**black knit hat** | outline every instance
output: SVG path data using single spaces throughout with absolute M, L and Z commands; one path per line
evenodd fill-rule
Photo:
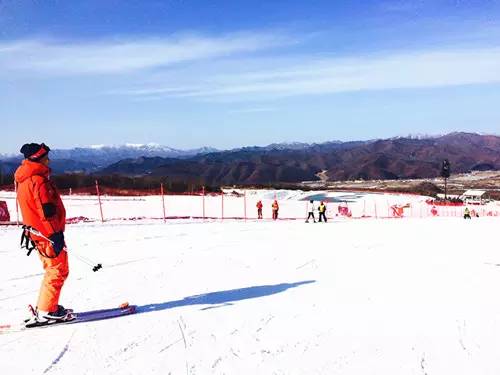
M 20 152 L 24 155 L 25 159 L 28 159 L 32 161 L 39 161 L 47 155 L 50 150 L 50 148 L 46 145 L 44 143 L 40 144 L 34 143 L 30 143 L 28 144 L 24 144 L 20 150 Z

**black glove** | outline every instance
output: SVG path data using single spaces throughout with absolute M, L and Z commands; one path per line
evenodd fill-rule
M 65 246 L 64 234 L 61 230 L 61 232 L 57 232 L 51 235 L 49 238 L 52 242 L 52 246 L 57 257 L 58 256 L 64 248 Z

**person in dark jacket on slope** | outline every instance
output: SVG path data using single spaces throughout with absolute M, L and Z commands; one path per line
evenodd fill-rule
M 326 206 L 322 200 L 318 208 L 319 214 L 319 222 L 321 222 L 324 220 L 325 224 L 327 222 L 326 211 Z

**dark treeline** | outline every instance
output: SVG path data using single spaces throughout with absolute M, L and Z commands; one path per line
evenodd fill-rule
M 95 181 L 98 180 L 101 193 L 113 195 L 125 195 L 158 194 L 160 190 L 160 186 L 162 183 L 166 194 L 173 193 L 200 193 L 205 185 L 205 192 L 209 193 L 220 192 L 221 186 L 208 186 L 204 184 L 202 179 L 198 180 L 186 181 L 160 176 L 146 176 L 132 177 L 115 174 L 111 175 L 101 175 L 97 176 L 84 174 L 65 174 L 51 176 L 57 187 L 65 194 L 69 193 L 70 188 L 72 193 L 79 194 L 96 194 L 96 188 Z M 281 189 L 294 190 L 298 189 L 303 190 L 323 190 L 326 188 L 320 186 L 312 187 L 298 183 L 270 183 L 266 184 L 240 185 L 234 187 L 240 188 L 273 189 L 277 190 Z M 416 193 L 435 197 L 437 193 L 442 193 L 442 190 L 434 184 L 429 182 L 424 182 L 415 187 L 402 187 L 398 189 L 392 189 L 396 192 L 409 193 Z M 13 181 L 13 175 L 3 175 L 0 184 L 0 189 L 7 190 L 14 190 Z
M 132 177 L 117 175 L 96 176 L 83 174 L 64 174 L 51 176 L 51 180 L 54 182 L 58 189 L 65 193 L 71 189 L 72 193 L 83 194 L 95 194 L 96 190 L 96 179 L 98 182 L 101 193 L 111 192 L 115 194 L 122 194 L 129 195 L 135 192 L 144 193 L 158 194 L 160 190 L 160 185 L 163 184 L 166 193 L 196 193 L 202 191 L 204 186 L 203 181 L 184 181 L 174 180 L 167 177 L 150 176 L 136 177 Z M 0 181 L 0 189 L 7 190 L 14 190 L 13 184 L 14 182 L 13 175 L 3 175 Z M 208 193 L 221 191 L 219 186 L 205 186 L 205 191 Z
M 5 186 L 12 185 L 14 182 L 14 176 L 11 174 L 5 174 L 0 172 L 0 188 L 1 186 Z
M 64 174 L 51 176 L 57 187 L 64 194 L 68 194 L 71 188 L 71 194 L 96 194 L 96 185 L 94 181 L 98 180 L 101 194 L 116 195 L 128 195 L 159 194 L 161 183 L 164 187 L 165 195 L 174 193 L 181 194 L 200 194 L 204 186 L 207 193 L 219 193 L 222 186 L 208 186 L 203 184 L 203 179 L 187 181 L 161 176 L 149 176 L 131 177 L 119 175 L 101 175 L 97 176 L 82 174 Z M 268 184 L 239 185 L 234 188 L 272 189 L 303 190 L 345 190 L 344 188 L 336 189 L 318 186 L 312 187 L 298 183 L 270 183 Z M 390 189 L 395 192 L 419 194 L 434 197 L 443 190 L 431 182 L 423 182 L 416 186 Z M 0 190 L 14 190 L 14 178 L 12 174 L 0 174 Z M 500 199 L 500 191 L 490 191 L 491 199 Z M 463 191 L 449 191 L 449 194 L 459 194 Z M 367 189 L 367 191 L 381 191 L 378 189 Z
M 426 196 L 435 197 L 440 193 L 444 193 L 442 189 L 436 185 L 430 182 L 422 182 L 417 185 L 410 187 L 405 187 L 397 188 L 393 189 L 394 192 L 407 193 L 418 194 Z
M 52 175 L 51 180 L 55 182 L 57 188 L 65 194 L 71 189 L 72 193 L 79 194 L 95 194 L 96 190 L 96 179 L 98 182 L 102 193 L 130 195 L 145 193 L 156 194 L 159 192 L 161 183 L 164 187 L 165 193 L 200 193 L 205 186 L 205 192 L 210 193 L 220 192 L 221 186 L 215 186 L 205 185 L 203 179 L 197 179 L 185 180 L 178 178 L 173 178 L 162 176 L 141 176 L 133 177 L 116 174 L 108 175 L 93 175 L 74 173 L 68 174 Z M 297 189 L 308 190 L 315 190 L 309 187 L 304 186 L 299 183 L 271 183 L 267 184 L 238 185 L 234 187 L 265 189 L 286 189 L 293 190 Z M 9 175 L 5 174 L 0 177 L 0 189 L 5 190 L 14 190 L 14 178 L 12 174 Z

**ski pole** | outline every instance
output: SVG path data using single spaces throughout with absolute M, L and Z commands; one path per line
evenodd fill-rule
M 84 263 L 92 267 L 93 272 L 97 272 L 98 270 L 102 269 L 102 264 L 100 263 L 95 264 L 95 262 L 94 262 L 89 259 L 78 255 L 73 252 L 74 253 L 71 254 Z M 35 235 L 40 237 L 46 240 L 52 244 L 53 246 L 54 242 L 45 236 L 33 227 L 25 226 L 24 229 Z M 69 253 L 67 247 L 65 247 L 62 249 L 68 253 Z

